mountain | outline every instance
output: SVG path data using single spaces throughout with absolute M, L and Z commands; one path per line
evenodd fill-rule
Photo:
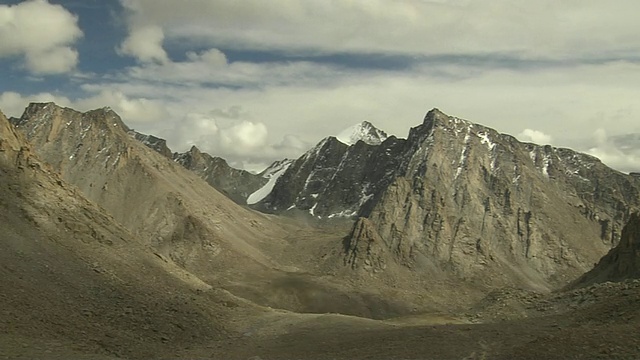
M 82 194 L 105 209 L 121 224 L 135 235 L 141 243 L 152 246 L 157 252 L 185 268 L 208 277 L 230 264 L 236 263 L 239 258 L 245 259 L 245 265 L 278 267 L 255 246 L 263 239 L 278 237 L 279 227 L 259 214 L 243 209 L 221 194 L 192 172 L 133 138 L 119 116 L 108 107 L 82 113 L 50 103 L 35 103 L 29 105 L 22 116 L 16 123 L 16 128 L 24 133 L 38 156 L 59 171 L 65 181 L 75 185 Z
M 257 305 L 299 312 L 323 313 L 328 312 L 380 318 L 406 313 L 423 303 L 416 292 L 409 291 L 400 299 L 379 295 L 391 290 L 391 286 L 375 282 L 353 285 L 349 278 L 337 282 L 333 275 L 344 268 L 341 257 L 342 239 L 348 232 L 348 224 L 335 224 L 329 227 L 321 227 L 257 212 L 237 204 L 211 186 L 196 174 L 132 137 L 118 115 L 108 108 L 82 112 L 48 103 L 35 103 L 29 105 L 20 119 L 15 122 L 16 128 L 28 138 L 36 155 L 44 161 L 80 194 L 112 216 L 114 221 L 130 232 L 137 245 L 147 248 L 154 256 L 187 272 L 192 276 L 217 289 L 222 289 Z M 269 180 L 260 176 L 265 184 Z M 190 152 L 197 155 L 197 148 Z
M 4 358 L 49 358 L 53 359 L 76 358 L 91 359 L 156 357 L 160 354 L 176 356 L 175 347 L 190 347 L 224 338 L 227 331 L 221 316 L 223 306 L 218 304 L 226 299 L 209 291 L 211 287 L 169 261 L 163 259 L 138 242 L 137 238 L 100 207 L 84 197 L 77 188 L 60 177 L 53 167 L 40 159 L 26 140 L 0 112 L 0 309 L 0 355 Z
M 294 162 L 278 180 L 270 194 L 257 204 L 257 208 L 270 212 L 303 211 L 315 217 L 330 218 L 342 216 L 367 218 L 367 222 L 358 221 L 345 249 L 358 249 L 360 240 L 366 243 L 375 238 L 376 248 L 388 254 L 385 263 L 396 262 L 417 271 L 443 270 L 480 281 L 504 281 L 508 283 L 525 283 L 546 288 L 565 283 L 585 271 L 620 240 L 620 233 L 632 210 L 640 206 L 638 179 L 608 168 L 596 158 L 567 149 L 519 142 L 513 137 L 465 120 L 449 116 L 434 108 L 427 114 L 422 124 L 410 130 L 407 140 L 390 137 L 377 146 L 360 142 L 349 146 L 330 136 Z M 366 264 L 380 263 L 380 259 L 366 251 L 347 251 L 345 261 L 355 268 L 361 268 Z
M 192 146 L 190 150 L 184 153 L 175 153 L 173 156 L 174 161 L 197 174 L 213 187 L 237 203 L 242 205 L 247 204 L 247 200 L 250 195 L 265 185 L 269 181 L 265 177 L 231 167 L 225 160 L 219 157 L 214 157 L 206 153 L 201 152 L 197 147 Z
M 353 145 L 360 141 L 362 141 L 370 145 L 379 145 L 389 137 L 384 131 L 377 129 L 374 125 L 367 121 L 363 121 L 363 122 L 352 126 L 339 133 L 336 137 L 339 141 L 347 145 Z

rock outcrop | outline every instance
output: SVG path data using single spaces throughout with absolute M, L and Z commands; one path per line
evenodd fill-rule
M 514 137 L 498 133 L 494 130 L 431 110 L 421 125 L 411 130 L 393 182 L 382 193 L 370 212 L 363 208 L 360 213 L 374 223 L 378 234 L 393 251 L 397 261 L 414 268 L 428 267 L 434 263 L 464 278 L 483 277 L 490 273 L 500 278 L 507 274 L 505 281 L 529 283 L 533 286 L 557 286 L 586 271 L 599 257 L 620 240 L 620 230 L 629 217 L 630 211 L 640 205 L 640 194 L 638 183 L 630 177 L 604 166 L 598 159 L 566 149 L 518 142 Z
M 167 158 L 172 159 L 173 154 L 167 145 L 166 140 L 152 135 L 144 134 L 138 132 L 134 130 L 130 130 L 129 134 L 137 140 L 143 143 L 143 144 L 156 151 Z

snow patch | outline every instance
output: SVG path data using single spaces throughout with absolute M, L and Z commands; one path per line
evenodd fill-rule
M 488 135 L 488 133 L 482 132 L 478 132 L 476 135 L 481 139 L 481 143 L 486 145 L 489 151 L 493 150 L 495 148 L 496 144 L 492 142 Z
M 370 145 L 379 145 L 389 137 L 384 131 L 378 129 L 370 123 L 364 120 L 363 122 L 352 126 L 339 133 L 336 137 L 340 142 L 350 146 L 355 144 L 360 140 Z
M 313 216 L 315 216 L 315 210 L 318 204 L 319 203 L 315 203 L 312 208 L 309 209 L 309 213 Z
M 549 176 L 548 170 L 550 163 L 551 165 L 551 160 L 550 156 L 545 154 L 543 162 L 543 166 L 542 171 L 543 175 L 548 178 Z
M 272 174 L 268 181 L 264 186 L 253 193 L 247 198 L 247 204 L 252 205 L 257 203 L 267 197 L 272 191 L 277 181 L 286 171 L 292 163 L 290 162 L 286 164 L 276 172 Z
M 471 129 L 470 126 L 467 130 L 467 134 L 465 135 L 464 142 L 464 146 L 460 156 L 459 163 L 454 179 L 455 180 L 460 176 L 467 161 L 468 153 L 470 138 L 470 133 Z
M 357 215 L 357 212 L 355 211 L 348 210 L 344 210 L 339 213 L 338 213 L 331 214 L 327 217 L 331 219 L 337 217 L 342 218 L 349 218 L 353 217 Z

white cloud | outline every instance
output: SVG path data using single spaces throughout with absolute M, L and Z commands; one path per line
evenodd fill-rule
M 78 53 L 72 46 L 83 34 L 77 24 L 77 18 L 60 5 L 53 5 L 44 0 L 30 0 L 12 6 L 0 5 L 0 54 L 0 58 L 4 57 L 21 56 L 25 58 L 25 67 L 31 72 L 38 74 L 55 74 L 68 72 L 74 69 L 78 61 Z
M 69 47 L 58 47 L 39 53 L 26 53 L 27 66 L 32 72 L 42 74 L 55 74 L 64 73 L 74 68 L 78 61 L 78 55 L 77 51 Z
M 118 49 L 118 53 L 122 55 L 129 55 L 144 63 L 153 62 L 165 63 L 169 61 L 167 54 L 163 48 L 162 45 L 164 38 L 163 30 L 157 26 L 148 26 L 146 27 L 134 28 Z
M 213 154 L 240 155 L 248 155 L 257 150 L 262 151 L 266 145 L 268 132 L 266 126 L 262 123 L 256 123 L 244 120 L 237 122 L 231 122 L 227 121 L 219 124 L 220 121 L 208 115 L 204 114 L 190 113 L 181 120 L 183 121 L 176 122 L 174 127 L 171 131 L 166 133 L 167 138 L 181 151 L 192 145 L 196 145 L 203 150 Z
M 161 27 L 168 40 L 237 49 L 262 49 L 312 53 L 333 53 L 356 52 L 363 53 L 444 54 L 485 54 L 498 53 L 539 58 L 557 58 L 610 55 L 631 52 L 638 54 L 637 20 L 635 15 L 640 11 L 640 3 L 630 0 L 620 0 L 614 5 L 594 0 L 561 2 L 550 0 L 523 3 L 510 0 L 462 1 L 368 0 L 349 0 L 341 1 L 311 0 L 299 1 L 277 0 L 270 1 L 256 0 L 192 0 L 187 3 L 151 0 L 121 0 L 127 12 L 131 31 L 150 26 Z
M 526 129 L 519 134 L 518 133 L 518 137 L 521 141 L 530 142 L 542 145 L 551 144 L 552 137 L 540 131 L 530 129 Z
M 219 138 L 222 146 L 225 150 L 233 152 L 240 155 L 245 155 L 256 151 L 265 147 L 268 133 L 266 126 L 261 123 L 255 123 L 248 121 L 242 121 L 242 122 L 234 125 L 229 128 L 223 129 L 219 132 Z
M 593 140 L 597 143 L 586 152 L 599 158 L 606 165 L 624 172 L 640 172 L 640 134 L 635 134 L 631 136 L 627 135 L 623 135 L 612 137 L 608 136 L 606 129 L 598 128 L 593 135 Z
M 187 52 L 187 58 L 193 62 L 201 61 L 207 64 L 214 66 L 223 66 L 227 65 L 227 59 L 224 53 L 217 49 L 213 48 L 208 50 L 201 53 L 191 52 Z

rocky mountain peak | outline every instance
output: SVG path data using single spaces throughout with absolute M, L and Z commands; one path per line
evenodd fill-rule
M 156 151 L 171 160 L 173 155 L 171 151 L 168 147 L 165 139 L 159 138 L 155 136 L 140 133 L 134 130 L 130 130 L 129 134 L 137 140 L 141 142 L 148 147 Z
M 201 151 L 194 145 L 192 145 L 188 152 L 192 154 L 197 155 L 201 154 Z
M 14 125 L 18 128 L 28 129 L 27 138 L 34 136 L 46 136 L 46 142 L 51 141 L 59 135 L 63 133 L 74 132 L 79 129 L 82 134 L 82 139 L 86 139 L 89 134 L 95 135 L 101 142 L 105 142 L 105 134 L 109 133 L 112 134 L 118 133 L 118 137 L 132 130 L 125 125 L 119 115 L 110 108 L 106 107 L 92 110 L 82 113 L 70 108 L 62 107 L 52 102 L 47 103 L 30 103 L 25 110 L 22 116 L 18 119 L 14 119 Z
M 353 145 L 360 141 L 362 141 L 370 145 L 379 145 L 388 138 L 387 133 L 377 128 L 371 123 L 367 121 L 363 121 L 360 123 L 352 126 L 339 133 L 336 137 L 339 141 L 347 145 Z
M 434 109 L 429 110 L 425 116 L 423 123 L 433 123 L 439 121 L 448 121 L 450 117 L 446 114 L 437 108 L 432 108 Z

